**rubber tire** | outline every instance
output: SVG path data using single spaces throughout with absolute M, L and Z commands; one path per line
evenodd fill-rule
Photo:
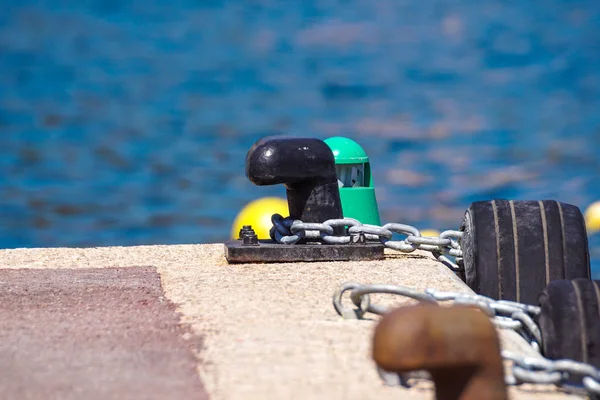
M 569 359 L 594 365 L 596 368 L 600 368 L 600 281 L 583 279 L 552 281 L 538 298 L 541 311 L 538 321 L 542 335 L 542 349 L 545 356 L 551 359 Z
M 476 293 L 496 299 L 502 299 L 537 305 L 538 296 L 550 281 L 555 280 L 583 278 L 591 278 L 590 262 L 587 233 L 583 216 L 579 208 L 575 206 L 551 200 L 531 201 L 490 200 L 472 203 L 466 212 L 461 228 L 464 233 L 461 243 L 466 282 Z

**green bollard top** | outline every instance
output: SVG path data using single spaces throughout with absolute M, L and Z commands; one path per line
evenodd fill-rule
M 378 209 L 370 167 L 369 159 L 363 148 L 357 143 L 349 138 L 339 137 L 332 137 L 324 140 L 331 150 L 334 155 L 340 195 L 344 217 L 353 218 L 358 220 L 363 223 L 368 224 L 380 225 L 380 221 Z
M 357 143 L 351 139 L 343 137 L 332 137 L 324 140 L 324 141 L 331 149 L 335 158 L 335 164 L 355 164 L 368 163 L 369 159 L 363 148 Z

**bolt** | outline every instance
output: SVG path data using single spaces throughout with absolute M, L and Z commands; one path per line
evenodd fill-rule
M 249 226 L 247 227 L 250 228 L 246 230 L 243 235 L 242 240 L 242 246 L 259 246 L 259 243 L 258 238 L 254 230 Z
M 437 400 L 506 400 L 507 396 L 499 341 L 495 328 L 487 316 L 477 309 L 465 306 L 441 307 L 434 305 L 418 305 L 399 308 L 385 315 L 377 327 L 373 339 L 373 358 L 378 367 L 386 371 L 400 374 L 412 371 L 428 370 L 435 384 Z
M 243 225 L 239 232 L 239 239 L 244 239 L 242 238 L 246 235 L 244 234 L 250 233 L 254 234 L 255 232 L 252 228 L 252 226 L 250 225 Z

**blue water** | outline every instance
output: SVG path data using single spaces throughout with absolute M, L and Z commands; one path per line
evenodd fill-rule
M 251 1 L 1 0 L 0 27 L 0 247 L 83 246 L 218 242 L 227 238 L 234 215 L 250 200 L 267 195 L 285 196 L 283 187 L 255 187 L 244 177 L 244 156 L 251 144 L 265 135 L 280 134 L 326 138 L 337 134 L 351 137 L 360 142 L 370 155 L 383 220 L 415 224 L 422 228 L 456 228 L 471 201 L 496 197 L 519 199 L 556 199 L 583 207 L 600 198 L 600 2 L 555 0 L 519 2 L 461 0 L 416 2 L 412 0 L 362 1 Z M 600 236 L 590 237 L 594 260 L 600 260 Z

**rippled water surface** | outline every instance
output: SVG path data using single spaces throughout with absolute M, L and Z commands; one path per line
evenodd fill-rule
M 325 138 L 336 135 L 350 136 L 362 144 L 370 156 L 383 220 L 416 224 L 422 228 L 455 229 L 471 201 L 491 198 L 534 199 L 552 198 L 584 207 L 600 197 L 600 45 L 600 2 L 551 0 L 524 2 L 484 1 L 274 1 L 51 1 L 3 0 L 0 21 L 0 247 L 132 245 L 136 244 L 218 242 L 227 238 L 234 216 L 247 201 L 267 195 L 285 196 L 282 187 L 254 187 L 244 176 L 244 158 L 249 146 L 265 135 L 281 134 Z M 591 237 L 594 259 L 599 259 L 600 238 Z

